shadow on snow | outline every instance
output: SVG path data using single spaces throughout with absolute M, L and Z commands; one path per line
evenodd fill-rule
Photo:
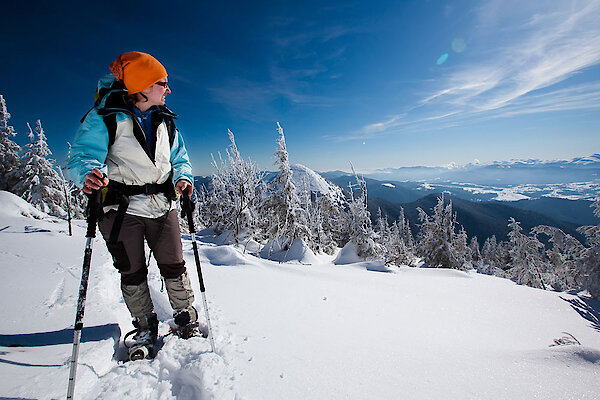
M 561 299 L 569 303 L 574 310 L 591 323 L 592 328 L 599 332 L 600 332 L 600 302 L 587 297 L 583 297 L 579 296 L 579 297 L 572 299 L 568 299 L 561 296 Z

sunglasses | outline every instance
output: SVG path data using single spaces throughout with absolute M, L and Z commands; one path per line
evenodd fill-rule
M 162 88 L 169 88 L 169 86 L 168 82 L 164 82 L 161 81 L 157 82 L 154 84 L 157 85 L 164 87 Z

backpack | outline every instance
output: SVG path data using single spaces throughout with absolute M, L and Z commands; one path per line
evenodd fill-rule
M 116 80 L 109 86 L 101 87 L 100 89 L 96 88 L 94 105 L 89 109 L 81 119 L 80 122 L 83 123 L 88 114 L 95 108 L 99 107 L 106 96 L 114 90 L 126 90 L 122 82 Z M 174 141 L 176 130 L 177 130 L 174 121 L 176 115 L 165 106 L 159 106 L 160 112 L 163 117 L 163 120 L 166 124 L 169 137 L 169 142 L 172 147 Z M 103 119 L 108 131 L 109 139 L 109 149 L 114 143 L 116 136 L 116 130 L 117 124 L 115 112 L 103 114 Z M 129 113 L 124 107 L 121 112 Z M 130 116 L 135 119 L 136 118 L 132 113 Z

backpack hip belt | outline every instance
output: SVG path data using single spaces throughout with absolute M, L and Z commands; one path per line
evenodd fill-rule
M 139 185 L 129 185 L 111 180 L 103 193 L 103 206 L 119 204 L 110 234 L 108 242 L 111 245 L 116 245 L 117 243 L 123 220 L 129 205 L 129 197 L 136 195 L 147 195 L 164 194 L 169 201 L 175 200 L 177 196 L 172 180 L 172 174 L 166 181 L 160 184 L 154 183 Z

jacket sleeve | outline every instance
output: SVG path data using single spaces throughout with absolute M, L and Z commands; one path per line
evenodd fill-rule
M 93 109 L 87 116 L 76 133 L 74 141 L 71 148 L 71 154 L 67 166 L 69 174 L 77 186 L 82 187 L 86 176 L 96 167 L 107 175 L 107 167 L 105 163 L 108 152 L 108 145 L 109 141 L 107 128 L 102 117 L 98 115 L 97 110 Z
M 173 182 L 176 183 L 182 179 L 188 180 L 192 185 L 194 181 L 192 172 L 192 168 L 186 148 L 182 137 L 179 131 L 177 129 L 171 149 L 170 157 L 173 173 Z

